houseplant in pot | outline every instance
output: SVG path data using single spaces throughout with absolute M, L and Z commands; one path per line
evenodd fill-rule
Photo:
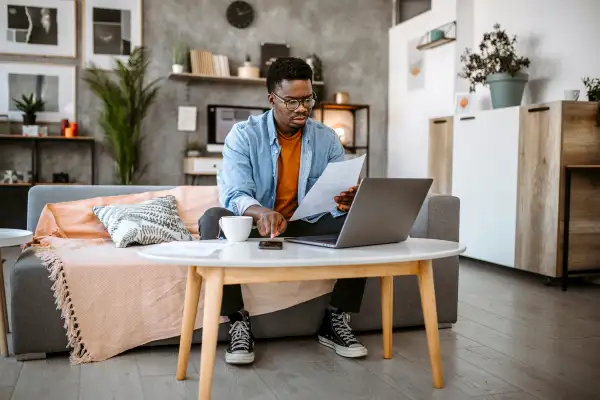
M 458 76 L 469 80 L 471 93 L 477 85 L 488 85 L 490 89 L 493 108 L 499 108 L 515 106 L 520 106 L 525 88 L 530 76 L 522 70 L 530 66 L 530 60 L 526 57 L 519 57 L 516 53 L 516 36 L 509 36 L 498 24 L 494 24 L 492 32 L 485 33 L 476 53 L 468 47 L 460 57 L 463 67 Z
M 189 50 L 186 44 L 181 41 L 177 41 L 174 45 L 173 48 L 172 73 L 182 73 L 184 72 Z
M 23 94 L 20 99 L 12 99 L 17 109 L 23 113 L 23 125 L 27 126 L 36 125 L 37 113 L 45 110 L 45 101 L 41 99 L 35 98 L 33 92 L 28 96 Z
M 143 139 L 142 123 L 146 116 L 149 108 L 155 100 L 159 89 L 158 84 L 160 78 L 146 83 L 149 64 L 147 50 L 143 47 L 138 47 L 133 50 L 127 61 L 124 62 L 115 58 L 113 70 L 105 70 L 93 64 L 84 70 L 83 79 L 95 95 L 102 101 L 103 107 L 100 113 L 98 121 L 104 132 L 106 143 L 114 158 L 118 182 L 123 185 L 133 184 L 134 180 L 141 172 L 139 155 L 140 145 Z
M 583 76 L 582 81 L 586 89 L 588 101 L 600 101 L 600 79 L 596 78 L 584 77 Z

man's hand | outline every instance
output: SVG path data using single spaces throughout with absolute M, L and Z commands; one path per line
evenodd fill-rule
M 342 211 L 348 211 L 354 200 L 356 192 L 358 188 L 358 184 L 348 189 L 347 191 L 343 192 L 338 196 L 334 197 L 334 201 L 338 204 L 338 209 Z
M 251 216 L 254 220 L 260 235 L 264 237 L 269 236 L 274 238 L 284 233 L 287 227 L 287 222 L 283 216 L 279 213 L 270 209 L 258 206 L 251 206 L 246 210 L 245 215 Z

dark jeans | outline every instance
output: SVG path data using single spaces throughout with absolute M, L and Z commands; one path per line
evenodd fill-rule
M 359 313 L 362 301 L 366 278 L 352 278 L 350 279 L 341 279 L 336 282 L 330 301 L 330 305 L 346 312 Z M 315 223 L 300 221 L 288 222 L 287 228 L 283 236 L 290 237 L 335 234 L 340 232 L 346 216 L 335 218 L 327 213 Z M 208 209 L 199 221 L 199 230 L 202 240 L 216 239 L 219 234 L 219 219 L 224 216 L 230 216 L 235 215 L 228 210 L 219 207 Z M 244 308 L 244 304 L 240 285 L 224 285 L 221 315 L 228 316 Z M 252 238 L 261 238 L 257 229 L 253 229 L 251 234 Z

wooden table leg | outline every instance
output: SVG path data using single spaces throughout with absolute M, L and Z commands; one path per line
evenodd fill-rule
M 419 270 L 418 279 L 422 306 L 426 331 L 428 348 L 434 384 L 435 388 L 440 389 L 444 387 L 439 337 L 438 320 L 436 307 L 436 303 L 433 274 L 432 264 L 431 260 L 419 262 Z
M 223 276 L 224 272 L 222 268 L 205 268 L 204 278 L 205 282 L 205 295 L 203 325 L 203 331 L 201 353 L 199 387 L 199 400 L 209 400 L 211 396 L 212 379 L 213 377 L 216 354 L 221 305 L 223 292 Z
M 4 278 L 2 257 L 2 253 L 0 248 L 0 354 L 4 357 L 8 357 L 8 346 L 7 333 L 8 329 L 7 316 L 7 302 L 5 297 Z
M 198 305 L 202 282 L 202 278 L 197 272 L 196 267 L 192 266 L 188 270 L 182 325 L 176 376 L 176 380 L 184 380 L 186 377 L 189 358 Z
M 383 344 L 383 351 L 384 359 L 392 359 L 392 340 L 393 310 L 393 291 L 394 289 L 392 276 L 385 276 L 380 278 L 381 280 L 381 296 L 382 318 Z

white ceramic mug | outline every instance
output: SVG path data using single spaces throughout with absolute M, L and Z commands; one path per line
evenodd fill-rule
M 580 90 L 565 90 L 564 93 L 564 99 L 568 101 L 577 101 L 579 97 L 580 93 Z
M 246 241 L 249 237 L 251 232 L 253 220 L 252 217 L 244 216 L 228 216 L 222 217 L 219 221 L 219 225 L 224 234 L 226 238 L 229 242 L 242 242 Z

